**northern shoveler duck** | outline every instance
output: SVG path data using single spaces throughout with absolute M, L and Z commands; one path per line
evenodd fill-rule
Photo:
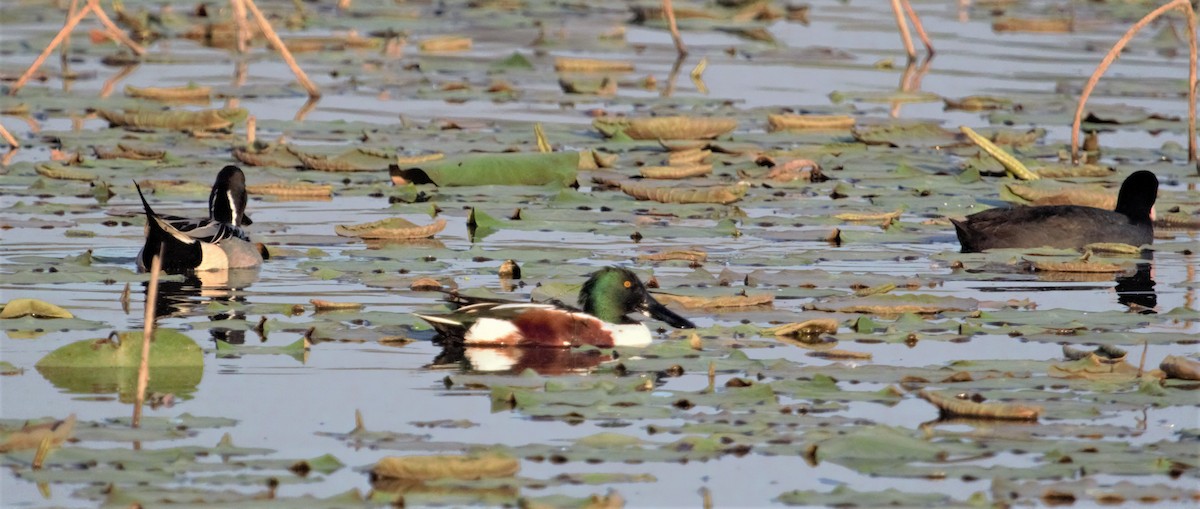
M 649 344 L 652 336 L 648 326 L 627 317 L 628 313 L 637 312 L 658 319 L 676 328 L 694 328 L 693 324 L 656 301 L 636 275 L 627 269 L 610 267 L 594 272 L 581 289 L 578 300 L 579 309 L 559 303 L 480 302 L 462 307 L 449 314 L 435 315 L 416 315 L 426 321 L 444 338 L 470 346 L 565 347 L 589 345 L 605 348 L 617 346 L 640 346 Z
M 1045 246 L 1063 248 L 1079 248 L 1088 244 L 1101 242 L 1122 243 L 1137 246 L 1153 243 L 1154 208 L 1159 182 L 1153 172 L 1142 170 L 1130 175 L 1122 184 L 1114 210 L 1074 205 L 1028 206 L 991 209 L 967 216 L 964 220 L 951 219 L 964 252 L 977 252 L 994 248 L 1028 248 Z
M 223 168 L 216 178 L 209 199 L 209 217 L 204 219 L 192 219 L 173 216 L 161 216 L 154 212 L 135 181 L 136 187 L 147 217 L 147 232 L 145 244 L 138 257 L 138 269 L 147 270 L 155 254 L 162 250 L 163 255 L 162 266 L 164 271 L 171 274 L 201 271 L 259 267 L 263 260 L 263 254 L 241 227 L 253 223 L 245 212 L 247 197 L 244 174 L 238 167 L 230 165 Z

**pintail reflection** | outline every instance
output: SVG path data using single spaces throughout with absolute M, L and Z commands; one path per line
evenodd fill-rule
M 160 319 L 166 317 L 187 317 L 205 315 L 213 322 L 246 321 L 247 317 L 243 309 L 246 302 L 245 289 L 259 279 L 259 268 L 194 271 L 185 275 L 183 279 L 165 278 L 159 281 L 159 293 L 155 308 L 155 316 Z M 245 344 L 246 330 L 254 327 L 236 327 L 214 326 L 208 329 L 213 339 L 233 344 Z M 220 310 L 209 314 L 212 303 L 224 304 L 215 307 Z

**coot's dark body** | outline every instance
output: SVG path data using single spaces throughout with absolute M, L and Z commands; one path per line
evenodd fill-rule
M 963 220 L 952 220 L 963 252 L 975 252 L 996 248 L 1028 248 L 1045 246 L 1063 248 L 1077 248 L 1097 242 L 1122 243 L 1138 246 L 1153 243 L 1152 213 L 1159 182 L 1153 173 L 1143 170 L 1131 174 L 1122 185 L 1114 211 L 1091 207 L 1070 205 L 1019 207 L 988 210 L 968 216 Z

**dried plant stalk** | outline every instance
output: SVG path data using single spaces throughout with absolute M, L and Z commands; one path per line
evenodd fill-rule
M 20 146 L 19 142 L 16 139 L 9 131 L 0 124 L 0 137 L 11 147 L 16 148 Z
M 1088 99 L 1100 78 L 1117 58 L 1134 35 L 1149 23 L 1172 9 L 1180 9 L 1184 14 L 1188 29 L 1189 63 L 1188 90 L 1188 162 L 1197 162 L 1197 133 L 1196 129 L 1197 113 L 1196 95 L 1197 75 L 1197 30 L 1195 12 L 1188 0 L 1173 0 L 1148 14 L 1136 23 L 1118 40 L 1104 57 L 1083 88 L 1075 113 L 1072 126 L 1071 149 L 1071 159 L 1073 163 L 1079 163 L 1079 138 L 1084 108 Z
M 935 52 L 930 39 L 924 29 L 921 20 L 912 7 L 910 0 L 902 0 L 902 5 L 906 14 L 913 24 L 913 28 L 925 47 L 929 56 L 932 56 Z
M 134 429 L 139 427 L 149 378 L 149 360 L 152 336 L 155 328 L 155 313 L 159 279 L 162 263 L 163 251 L 161 245 L 159 252 L 152 260 L 150 270 L 150 279 L 146 295 L 144 319 L 143 341 L 137 381 L 134 410 L 131 425 Z
M 280 54 L 288 66 L 296 76 L 301 85 L 305 88 L 310 97 L 320 97 L 321 93 L 319 89 L 307 76 L 297 63 L 291 53 L 265 17 L 252 0 L 241 0 L 249 12 L 254 18 L 264 35 L 270 43 Z
M 960 126 L 960 130 L 973 142 L 1003 165 L 1009 173 L 1022 180 L 1037 180 L 1040 178 L 1038 174 L 1032 172 L 1021 162 L 986 138 L 980 135 L 970 128 L 965 126 Z
M 688 51 L 683 42 L 677 26 L 675 12 L 672 4 L 672 0 L 662 0 L 662 9 L 664 14 L 675 46 L 677 50 L 678 55 L 683 56 L 687 55 Z
M 127 36 L 108 16 L 99 4 L 99 0 L 89 0 L 88 5 L 92 12 L 106 29 L 107 32 L 119 42 L 129 48 L 136 55 L 141 56 L 145 54 L 146 50 Z
M 905 20 L 901 4 L 901 0 L 891 0 L 891 4 L 899 32 L 907 54 L 910 60 L 916 58 L 916 52 L 909 28 Z
M 82 8 L 67 20 L 63 27 L 31 65 L 20 77 L 11 88 L 9 92 L 9 96 L 15 96 L 18 92 L 27 82 L 40 67 L 59 44 L 61 44 L 79 23 L 84 18 L 91 12 L 92 6 L 89 4 Z

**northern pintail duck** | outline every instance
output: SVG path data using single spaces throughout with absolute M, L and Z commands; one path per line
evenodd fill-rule
M 153 257 L 161 248 L 163 253 L 162 269 L 171 274 L 201 271 L 259 267 L 263 260 L 263 254 L 242 227 L 253 223 L 245 212 L 247 197 L 244 173 L 238 167 L 230 165 L 221 170 L 214 183 L 209 199 L 209 217 L 201 220 L 171 216 L 161 216 L 154 212 L 135 181 L 147 218 L 146 242 L 138 257 L 138 268 L 145 271 L 151 264 Z
M 1130 175 L 1122 184 L 1114 210 L 1074 205 L 1026 206 L 990 209 L 968 216 L 962 220 L 951 219 L 964 252 L 976 252 L 996 248 L 1028 248 L 1045 246 L 1063 248 L 1079 248 L 1092 243 L 1121 243 L 1137 246 L 1153 243 L 1154 208 L 1159 182 L 1153 172 L 1142 170 Z
M 608 267 L 593 273 L 583 286 L 578 297 L 578 309 L 559 303 L 481 302 L 462 307 L 448 314 L 434 315 L 415 315 L 427 321 L 442 337 L 452 341 L 460 341 L 467 346 L 570 347 L 586 345 L 608 348 L 616 346 L 645 346 L 652 340 L 651 330 L 643 323 L 632 320 L 626 315 L 636 312 L 658 319 L 676 328 L 694 328 L 693 324 L 656 301 L 634 273 L 624 268 Z

